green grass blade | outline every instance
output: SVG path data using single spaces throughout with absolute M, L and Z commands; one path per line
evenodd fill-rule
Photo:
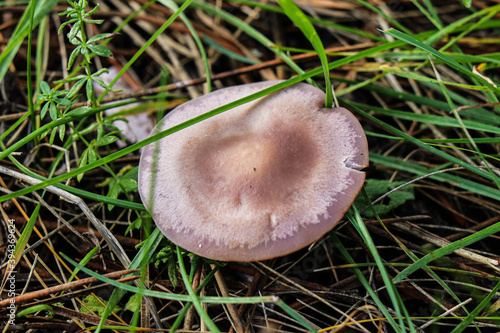
M 468 77 L 472 77 L 494 92 L 498 95 L 500 95 L 500 90 L 492 84 L 482 77 L 475 74 L 467 68 L 457 62 L 444 54 L 416 39 L 415 38 L 393 28 L 390 29 L 383 32 L 395 38 L 405 42 L 421 49 L 427 52 L 451 67 L 455 69 Z
M 402 280 L 414 272 L 431 262 L 458 249 L 465 247 L 479 241 L 492 235 L 496 233 L 500 232 L 500 222 L 495 223 L 495 224 L 478 231 L 471 235 L 467 236 L 462 239 L 449 244 L 429 253 L 410 266 L 406 268 L 402 271 L 394 278 L 394 282 L 398 282 Z
M 181 275 L 186 289 L 190 298 L 190 302 L 192 303 L 196 310 L 211 332 L 221 332 L 218 328 L 208 315 L 201 304 L 199 298 L 196 294 L 192 287 L 187 273 L 185 269 L 184 263 L 180 248 L 177 245 L 177 257 Z
M 370 109 L 377 114 L 398 118 L 400 119 L 419 122 L 423 124 L 432 124 L 444 127 L 449 127 L 460 128 L 461 126 L 457 119 L 435 115 L 425 114 L 418 114 L 410 112 L 381 108 L 383 107 L 376 107 L 354 102 L 347 102 L 351 105 L 359 108 Z M 475 130 L 489 133 L 500 134 L 500 129 L 498 126 L 494 126 L 480 122 L 465 120 L 463 120 L 463 124 L 470 130 Z M 490 121 L 496 121 L 496 119 L 491 118 Z
M 375 13 L 381 16 L 389 22 L 394 26 L 407 33 L 408 34 L 410 34 L 410 31 L 396 21 L 391 17 L 387 15 L 381 10 L 375 6 L 363 0 L 354 0 L 357 2 L 371 10 Z
M 475 320 L 480 314 L 489 304 L 491 300 L 496 294 L 500 288 L 500 282 L 496 284 L 496 285 L 492 290 L 480 303 L 472 312 L 451 331 L 451 333 L 456 333 L 463 332 L 471 322 Z
M 28 8 L 29 12 L 29 25 L 28 34 L 27 57 L 27 68 L 26 66 L 27 74 L 27 83 L 28 113 L 30 113 L 31 122 L 32 130 L 36 130 L 36 116 L 33 103 L 33 87 L 31 71 L 32 71 L 31 61 L 32 55 L 31 57 L 32 51 L 32 35 L 34 19 L 34 12 L 36 0 L 31 0 Z
M 14 270 L 15 266 L 18 264 L 24 250 L 28 242 L 35 225 L 41 207 L 41 203 L 38 203 L 33 212 L 30 218 L 17 242 L 15 246 L 9 242 L 6 253 L 8 253 L 8 263 L 2 283 L 0 290 L 3 290 L 7 282 L 9 277 Z M 11 246 L 15 248 L 11 250 Z M 11 235 L 14 236 L 14 234 Z
M 382 302 L 358 267 L 352 267 L 353 270 L 360 283 L 362 284 L 370 296 L 377 306 L 377 307 L 385 317 L 393 329 L 397 332 L 404 332 L 400 328 L 387 308 Z M 330 232 L 330 236 L 333 242 L 336 246 L 339 251 L 350 264 L 355 264 L 355 262 L 349 253 L 340 240 L 335 234 L 334 232 Z
M 364 111 L 359 108 L 352 103 L 345 101 L 344 100 L 344 104 L 348 105 L 351 109 L 360 114 L 364 117 L 370 120 L 386 129 L 390 132 L 401 137 L 402 137 L 416 145 L 432 153 L 458 165 L 483 177 L 491 181 L 493 180 L 492 176 L 487 172 L 486 172 L 481 169 L 476 167 L 442 151 L 419 140 L 404 132 L 399 130 L 392 126 L 387 124 Z
M 182 11 L 179 16 L 190 32 L 197 46 L 201 56 L 204 65 L 206 80 L 207 88 L 207 92 L 211 92 L 212 88 L 212 85 L 210 67 L 209 62 L 205 50 L 196 30 L 193 26 L 190 21 Z M 175 11 L 177 11 L 179 8 L 173 0 L 158 0 L 158 2 Z
M 187 295 L 177 294 L 138 288 L 126 283 L 122 283 L 99 274 L 79 264 L 63 253 L 59 254 L 72 265 L 78 268 L 83 272 L 87 274 L 113 286 L 133 293 L 137 293 L 142 291 L 143 295 L 163 299 L 177 301 L 187 302 L 191 300 L 191 296 Z M 200 296 L 198 298 L 200 302 L 214 304 L 258 304 L 263 302 L 266 303 L 276 303 L 277 297 L 270 296 L 252 297 L 229 297 L 207 296 Z
M 113 80 L 110 82 L 109 87 L 113 87 L 113 86 L 118 80 L 132 65 L 158 37 L 158 36 L 162 34 L 179 15 L 191 4 L 193 0 L 186 0 L 181 7 L 174 12 L 169 18 L 150 38 L 133 56 L 123 67 Z M 97 100 L 99 103 L 103 99 L 107 92 L 108 91 L 104 91 Z
M 9 68 L 9 67 L 24 39 L 29 34 L 30 17 L 29 12 L 31 8 L 28 7 L 19 21 L 14 32 L 10 38 L 7 44 L 0 54 L 0 81 L 2 81 Z M 33 28 L 36 27 L 42 18 L 47 16 L 57 4 L 59 0 L 47 0 L 43 1 L 35 1 L 34 17 L 31 24 Z
M 409 318 L 408 313 L 399 294 L 384 265 L 376 247 L 356 207 L 353 205 L 350 210 L 346 215 L 361 237 L 372 255 L 376 263 L 385 285 L 386 289 L 398 318 L 400 328 L 405 326 L 404 323 L 403 318 Z M 416 332 L 412 322 L 408 320 L 407 322 L 411 332 Z
M 159 245 L 163 237 L 163 235 L 158 228 L 156 228 L 151 234 L 144 242 L 138 254 L 134 258 L 128 268 L 129 269 L 138 269 L 146 266 L 150 258 L 152 258 L 154 253 Z M 110 297 L 104 312 L 101 317 L 101 321 L 100 321 L 98 326 L 96 332 L 97 333 L 105 326 L 105 323 L 111 312 L 114 308 L 124 296 L 126 294 L 126 290 L 119 288 L 115 288 L 112 293 Z M 129 285 L 133 282 L 131 282 L 125 285 Z
M 288 17 L 302 32 L 314 48 L 318 55 L 322 64 L 325 81 L 326 98 L 324 106 L 328 108 L 333 106 L 333 92 L 328 67 L 328 62 L 324 47 L 322 42 L 318 35 L 316 30 L 307 17 L 293 1 L 289 0 L 278 0 L 279 5 L 283 8 L 285 13 Z M 335 105 L 338 106 L 338 104 L 335 100 Z
M 472 180 L 466 179 L 462 177 L 444 173 L 432 175 L 428 178 L 441 182 L 446 182 L 451 184 L 456 187 L 496 200 L 500 197 L 500 190 L 491 187 Z M 413 173 L 420 177 L 425 176 L 440 169 L 429 169 L 416 163 L 412 163 L 411 161 L 405 161 L 400 158 L 392 157 L 370 152 L 370 162 L 374 163 L 378 163 L 401 171 Z M 442 167 L 446 169 L 446 166 Z

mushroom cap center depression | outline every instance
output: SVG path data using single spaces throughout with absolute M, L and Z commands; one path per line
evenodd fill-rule
M 235 211 L 242 210 L 254 215 L 258 211 L 268 212 L 271 228 L 274 220 L 272 216 L 273 208 L 282 204 L 291 198 L 305 183 L 311 175 L 311 169 L 316 162 L 317 156 L 314 141 L 303 132 L 276 125 L 262 132 L 235 133 L 207 141 L 191 142 L 187 151 L 184 168 L 193 169 L 198 178 L 198 186 L 189 197 L 193 200 L 192 204 L 202 208 L 206 205 L 199 205 L 207 200 L 216 199 L 212 205 L 221 205 Z M 206 217 L 215 218 L 213 208 L 204 211 Z

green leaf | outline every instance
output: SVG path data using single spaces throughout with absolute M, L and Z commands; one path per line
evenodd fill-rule
M 109 135 L 102 137 L 95 142 L 94 146 L 98 147 L 108 145 L 114 143 L 118 138 L 114 136 L 110 135 Z
M 57 132 L 57 127 L 55 128 L 53 128 L 50 136 L 49 141 L 50 146 L 52 146 L 54 142 L 56 135 L 58 131 Z
M 103 298 L 93 295 L 87 295 L 82 301 L 84 305 L 83 304 L 80 308 L 81 313 L 92 314 L 92 312 L 98 313 L 97 314 L 101 317 L 104 312 L 106 307 L 102 304 L 106 304 L 107 302 L 103 300 Z M 118 311 L 123 310 L 123 308 L 116 305 L 114 311 Z
M 69 33 L 67 34 L 68 40 L 72 43 L 76 42 L 81 44 L 81 41 L 75 37 L 77 36 L 77 35 L 80 31 L 80 24 L 77 23 L 72 26 Z
M 102 45 L 97 45 L 89 44 L 88 46 L 91 51 L 102 57 L 110 57 L 112 56 L 112 52 L 106 47 Z
M 71 116 L 75 116 L 82 115 L 88 111 L 92 110 L 92 108 L 88 106 L 84 106 L 73 109 L 66 114 L 66 115 Z
M 74 97 L 86 82 L 87 80 L 86 78 L 78 80 L 73 86 L 72 86 L 67 95 L 67 98 L 72 99 L 70 98 Z
M 80 53 L 80 50 L 82 46 L 79 46 L 75 48 L 70 55 L 68 62 L 68 64 L 67 69 L 70 70 L 76 58 Z
M 55 101 L 59 104 L 64 106 L 68 106 L 73 104 L 74 102 L 68 99 L 64 98 L 56 98 Z M 64 92 L 67 93 L 67 92 L 68 91 Z
M 117 34 L 115 33 L 102 33 L 104 34 L 99 34 L 94 36 L 89 39 L 88 39 L 87 43 L 90 44 L 95 43 L 95 42 L 111 38 L 115 36 Z
M 390 194 L 380 203 L 375 204 L 374 208 L 378 216 L 382 216 L 385 215 L 397 207 L 403 205 L 408 200 L 414 200 L 413 186 L 409 185 L 402 188 Z M 370 202 L 385 194 L 395 188 L 405 183 L 406 182 L 392 182 L 388 180 L 367 179 L 364 186 L 369 198 Z M 356 206 L 361 208 L 366 207 L 370 203 L 361 195 L 356 198 L 355 202 Z M 363 214 L 367 217 L 374 217 L 375 213 L 371 209 L 367 209 Z
M 85 149 L 80 158 L 78 165 L 80 167 L 87 165 L 88 160 L 89 150 L 91 148 L 86 148 L 88 149 Z M 84 173 L 80 173 L 82 174 L 78 174 L 77 179 L 80 182 L 83 177 Z
M 51 102 L 47 102 L 48 105 L 49 103 L 49 108 L 50 108 L 49 112 L 51 119 L 56 120 L 58 117 L 58 110 L 55 104 L 56 103 Z
M 125 306 L 125 310 L 130 310 L 128 311 L 134 312 L 138 311 L 139 308 L 141 304 L 142 296 L 140 293 L 135 293 L 137 294 L 132 295 L 129 299 Z
M 98 158 L 99 160 L 99 156 L 94 149 L 89 149 L 88 158 L 88 162 L 91 163 L 95 162 Z
M 142 218 L 140 215 L 137 219 L 130 223 L 126 230 L 124 234 L 126 234 L 124 235 L 130 234 L 133 229 L 138 230 L 141 228 L 142 224 Z M 108 207 L 109 209 L 109 204 Z
M 90 24 L 101 24 L 105 21 L 102 19 L 88 19 L 84 18 L 83 21 L 84 22 Z
M 176 288 L 178 284 L 177 269 L 177 263 L 174 257 L 172 256 L 171 256 L 168 261 L 167 266 L 168 274 L 169 278 L 172 283 L 174 289 Z
M 61 124 L 58 128 L 59 133 L 59 137 L 61 141 L 64 141 L 65 131 L 66 127 L 64 126 L 66 126 L 64 123 L 62 126 Z
M 46 310 L 49 312 L 49 318 L 52 318 L 54 314 L 53 307 L 49 305 L 45 304 L 39 304 L 41 305 L 36 305 L 25 309 L 16 314 L 16 317 L 20 317 L 41 311 Z
M 108 186 L 109 188 L 107 196 L 111 198 L 117 198 L 120 194 L 134 191 L 136 193 L 137 189 L 138 167 L 125 166 L 125 167 L 121 169 L 115 177 L 108 177 L 102 182 L 96 185 L 98 187 Z M 108 204 L 108 210 L 112 210 L 115 206 L 112 204 Z
M 42 120 L 45 116 L 48 110 L 50 103 L 45 103 L 45 105 L 43 107 L 41 111 L 41 115 L 40 116 Z
M 62 23 L 58 30 L 58 34 L 61 34 L 62 30 L 68 25 L 73 23 L 77 21 L 77 19 L 71 19 L 67 21 L 63 23 Z M 58 14 L 60 15 L 66 13 L 64 12 L 62 13 Z
M 51 91 L 50 87 L 48 83 L 44 81 L 41 81 L 40 84 L 40 90 L 41 90 L 43 94 L 48 95 L 52 92 Z
M 86 91 L 87 101 L 93 101 L 95 97 L 94 94 L 94 90 L 92 82 L 92 80 L 88 79 L 86 81 Z
M 97 12 L 99 8 L 99 4 L 95 4 L 97 5 L 91 10 L 86 13 L 85 13 L 84 17 L 88 17 L 92 15 Z
M 471 1 L 473 0 L 462 0 L 462 3 L 468 8 L 470 8 L 471 4 Z

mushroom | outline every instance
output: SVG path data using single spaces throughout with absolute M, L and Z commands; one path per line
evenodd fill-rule
M 333 228 L 349 208 L 363 185 L 365 174 L 358 170 L 368 165 L 368 146 L 362 127 L 354 116 L 344 108 L 324 108 L 325 93 L 309 84 L 299 83 L 237 107 L 175 133 L 145 147 L 139 165 L 139 190 L 143 203 L 164 235 L 174 243 L 198 255 L 220 261 L 255 261 L 286 255 L 311 244 Z M 173 110 L 157 124 L 152 134 L 165 130 L 221 106 L 252 94 L 276 84 L 281 81 L 266 81 L 221 89 L 185 103 Z

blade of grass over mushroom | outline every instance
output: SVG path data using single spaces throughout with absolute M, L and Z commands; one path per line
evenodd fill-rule
M 457 62 L 444 54 L 438 51 L 418 40 L 413 37 L 403 33 L 393 28 L 390 29 L 383 32 L 395 38 L 405 42 L 421 49 L 427 52 L 437 58 L 441 60 L 446 64 L 460 72 L 468 77 L 474 78 L 492 91 L 499 95 L 500 95 L 500 90 L 481 76 L 475 74 L 467 68 Z
M 419 269 L 424 267 L 429 263 L 458 249 L 462 248 L 477 242 L 497 233 L 500 232 L 500 222 L 495 223 L 495 224 L 485 228 L 450 244 L 447 245 L 433 251 L 421 258 L 413 264 L 402 271 L 392 280 L 395 282 L 401 281 Z
M 10 241 L 10 236 L 14 237 L 14 233 L 11 233 L 11 230 L 9 230 L 9 242 L 8 249 L 11 245 L 15 247 L 12 252 L 6 251 L 12 255 L 12 257 L 8 256 L 9 263 L 5 272 L 0 289 L 3 290 L 6 284 L 8 279 L 21 259 L 22 254 L 28 242 L 38 217 L 39 211 L 41 207 L 41 203 L 38 203 L 28 221 L 21 235 L 14 246 Z
M 319 37 L 316 30 L 307 17 L 293 1 L 289 0 L 278 0 L 279 5 L 283 8 L 285 13 L 288 17 L 302 32 L 309 41 L 316 51 L 320 59 L 323 69 L 325 80 L 325 86 L 326 94 L 325 107 L 329 108 L 333 106 L 335 96 L 333 94 L 333 89 L 331 84 L 328 66 L 328 62 L 322 41 Z M 335 105 L 338 106 L 338 103 L 335 98 Z
M 397 332 L 406 332 L 400 328 L 400 327 L 386 307 L 382 302 L 365 277 L 361 271 L 358 267 L 353 266 L 352 269 L 354 273 L 363 286 L 366 290 L 379 309 L 385 317 L 393 329 Z M 330 232 L 329 235 L 336 247 L 349 264 L 355 265 L 355 262 L 349 253 L 340 240 L 335 234 L 334 232 Z M 400 316 L 398 320 L 403 320 Z
M 407 318 L 407 323 L 411 332 L 416 332 L 412 322 L 408 318 L 410 317 L 399 294 L 386 269 L 375 245 L 356 207 L 353 205 L 346 215 L 349 220 L 359 234 L 370 251 L 376 263 L 385 285 L 393 306 L 398 318 L 400 327 L 405 327 L 403 317 Z
M 317 68 L 308 72 L 296 76 L 279 84 L 218 108 L 148 138 L 93 162 L 56 177 L 50 179 L 39 184 L 25 188 L 4 196 L 0 197 L 0 202 L 31 192 L 67 179 L 105 164 L 134 151 L 175 132 L 209 118 L 237 106 L 266 95 L 273 92 L 315 76 L 322 73 L 322 68 Z M 96 107 L 82 114 L 70 114 L 64 118 L 53 121 L 45 125 L 24 137 L 0 153 L 0 161 L 8 155 L 34 138 L 51 129 L 63 124 L 89 116 L 102 111 L 110 106 Z M 351 56 L 340 59 L 329 64 L 329 70 L 382 51 L 403 45 L 402 42 L 396 41 L 377 46 L 357 53 Z M 112 107 L 129 104 L 129 100 L 124 102 L 114 103 Z

